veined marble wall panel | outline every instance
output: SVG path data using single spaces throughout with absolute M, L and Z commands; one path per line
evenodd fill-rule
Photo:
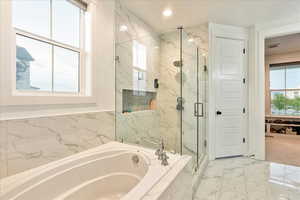
M 118 140 L 124 140 L 124 142 L 132 143 L 155 148 L 158 146 L 154 144 L 158 142 L 160 137 L 159 132 L 159 114 L 157 110 L 147 110 L 128 113 L 122 113 L 122 101 L 123 103 L 122 90 L 124 89 L 145 91 L 158 92 L 154 87 L 154 79 L 159 78 L 160 56 L 160 40 L 157 33 L 154 32 L 151 27 L 138 18 L 128 10 L 122 6 L 121 1 L 118 1 L 115 12 L 116 20 L 116 55 L 118 58 L 116 65 L 116 132 Z M 146 68 L 143 72 L 145 73 L 145 86 L 143 87 L 136 88 L 134 74 L 133 57 L 133 43 L 135 40 L 146 47 L 147 57 L 147 61 Z M 126 27 L 127 31 L 120 31 L 120 27 Z
M 160 86 L 158 96 L 159 109 L 160 115 L 160 131 L 167 143 L 167 148 L 179 151 L 180 145 L 180 112 L 176 110 L 177 99 L 180 95 L 180 69 L 174 66 L 172 62 L 180 60 L 180 54 L 179 31 L 174 31 L 174 32 L 163 34 L 161 36 L 161 53 Z M 184 131 L 183 140 L 183 152 L 191 155 L 195 153 L 197 149 L 196 142 L 196 120 L 194 116 L 194 104 L 196 101 L 197 90 L 196 73 L 196 44 L 199 48 L 200 62 L 200 70 L 203 70 L 205 60 L 203 56 L 207 56 L 208 44 L 208 29 L 206 24 L 199 27 L 184 29 L 183 38 L 183 97 L 185 101 L 183 115 L 183 127 Z M 207 80 L 204 73 L 200 73 L 199 81 L 200 95 L 200 102 L 206 102 L 206 96 Z M 205 132 L 205 118 L 200 118 L 201 133 Z M 195 39 L 193 43 L 187 41 L 191 38 Z
M 108 142 L 114 140 L 115 136 L 114 125 L 115 119 L 114 112 L 99 112 L 95 113 L 91 113 L 36 118 L 1 121 L 0 126 L 7 138 L 6 157 L 7 172 L 6 176 L 8 176 L 49 163 L 49 162 L 63 158 Z
M 158 95 L 158 103 L 160 118 L 160 132 L 166 144 L 166 148 L 169 150 L 174 150 L 179 152 L 180 144 L 180 112 L 176 110 L 177 99 L 180 95 L 180 69 L 174 66 L 173 62 L 179 60 L 179 33 L 177 31 L 161 35 L 161 55 L 160 78 L 160 85 Z

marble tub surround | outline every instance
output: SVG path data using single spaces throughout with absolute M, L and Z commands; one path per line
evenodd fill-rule
M 192 178 L 192 174 L 191 174 L 189 169 L 189 165 L 191 165 L 192 161 L 190 156 L 185 156 L 184 161 L 185 159 L 185 162 L 179 163 L 177 167 L 170 170 L 169 174 L 168 174 L 162 179 L 161 180 L 159 185 L 154 186 L 152 190 L 147 194 L 143 200 L 151 200 L 155 199 L 160 200 L 192 200 L 192 181 L 191 183 Z
M 1 131 L 7 139 L 4 149 L 5 159 L 4 165 L 5 171 L 4 177 L 13 175 L 48 163 L 99 145 L 104 144 L 114 139 L 115 135 L 114 130 L 114 124 L 115 118 L 113 110 L 106 112 L 101 112 L 81 114 L 68 115 L 34 118 L 13 120 L 1 121 L 0 123 Z
M 259 161 L 248 158 L 233 158 L 231 159 L 224 159 L 212 161 L 210 162 L 206 171 L 205 172 L 196 194 L 195 200 L 271 200 L 300 200 L 300 168 L 293 166 L 263 161 Z
M 186 175 L 185 167 L 190 161 L 190 156 L 181 156 L 177 154 L 168 154 L 169 158 L 169 166 L 162 166 L 161 161 L 157 160 L 154 150 L 116 142 L 111 142 L 79 153 L 36 168 L 4 179 L 5 190 L 0 198 L 4 200 L 13 198 L 19 196 L 15 199 L 34 199 L 41 194 L 45 195 L 45 199 L 76 199 L 80 200 L 93 199 L 114 199 L 139 200 L 166 200 L 164 194 L 175 189 L 174 185 L 176 182 L 176 190 L 181 192 L 186 197 L 191 196 L 186 187 L 177 188 L 181 183 L 185 183 L 188 187 L 189 179 Z M 124 178 L 118 179 L 112 179 L 116 174 L 121 174 L 137 178 L 133 185 L 129 183 L 124 182 Z M 139 163 L 132 162 L 132 156 L 139 156 Z M 97 187 L 92 187 L 93 185 L 97 186 L 98 180 L 103 180 L 101 188 Z M 88 185 L 92 190 L 82 187 Z M 105 182 L 105 180 L 112 180 L 113 182 Z M 71 198 L 67 197 L 74 196 Z

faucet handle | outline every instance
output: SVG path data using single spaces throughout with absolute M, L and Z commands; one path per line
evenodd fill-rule
M 164 140 L 162 138 L 161 143 L 161 148 L 163 152 L 165 148 Z
M 161 153 L 161 149 L 158 149 L 155 151 L 155 155 L 159 156 Z

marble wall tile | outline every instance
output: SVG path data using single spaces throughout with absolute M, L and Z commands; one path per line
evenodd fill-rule
M 200 119 L 200 134 L 203 136 L 205 133 L 205 127 L 206 113 L 205 111 L 207 99 L 206 97 L 207 79 L 206 75 L 204 71 L 205 59 L 204 54 L 207 55 L 208 43 L 208 29 L 206 24 L 195 28 L 184 29 L 183 36 L 183 98 L 185 102 L 184 104 L 183 117 L 183 127 L 184 131 L 183 140 L 183 153 L 193 155 L 197 151 L 196 128 L 196 119 L 194 116 L 194 104 L 197 99 L 197 83 L 196 70 L 197 58 L 196 49 L 198 44 L 199 49 L 200 73 L 199 78 L 200 82 L 199 86 L 200 90 L 200 97 L 199 101 L 204 103 L 204 117 Z M 160 35 L 161 41 L 161 54 L 160 77 L 160 87 L 158 93 L 158 101 L 160 116 L 160 131 L 167 143 L 167 148 L 178 151 L 180 146 L 180 112 L 176 110 L 177 99 L 180 95 L 180 68 L 174 66 L 173 62 L 179 60 L 180 45 L 179 34 L 178 30 L 173 32 Z M 191 37 L 195 40 L 193 43 L 188 41 Z M 200 144 L 203 144 L 204 137 L 199 137 L 201 138 Z M 199 152 L 204 152 L 203 147 L 201 147 Z
M 160 54 L 160 41 L 157 33 L 149 26 L 124 7 L 122 6 L 121 1 L 117 1 L 115 13 L 116 19 L 116 54 L 118 58 L 118 61 L 116 65 L 116 132 L 118 140 L 121 141 L 137 144 L 149 147 L 156 148 L 160 137 L 159 132 L 159 112 L 156 110 L 146 110 L 122 114 L 123 109 L 122 107 L 123 97 L 122 92 L 124 89 L 145 91 L 158 92 L 154 87 L 154 79 L 159 78 Z M 136 88 L 134 75 L 133 56 L 133 45 L 134 39 L 146 47 L 147 57 L 147 66 L 145 71 L 145 86 L 142 88 Z M 127 31 L 118 31 L 122 25 L 127 27 Z
M 115 135 L 114 130 L 114 123 L 115 119 L 114 112 L 98 112 L 96 113 L 92 113 L 45 117 L 13 120 L 1 121 L 0 126 L 3 134 L 7 137 L 7 143 L 5 147 L 6 176 L 8 176 L 49 163 L 49 162 L 63 158 L 108 142 L 109 141 L 114 140 Z

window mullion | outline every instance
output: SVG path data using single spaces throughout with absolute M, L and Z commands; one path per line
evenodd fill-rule
M 52 63 L 51 64 L 52 68 L 51 66 L 52 74 L 52 80 L 51 78 L 52 83 L 51 88 L 52 86 L 51 91 L 54 92 L 54 45 L 50 46 L 52 47 L 51 50 L 51 61 Z

